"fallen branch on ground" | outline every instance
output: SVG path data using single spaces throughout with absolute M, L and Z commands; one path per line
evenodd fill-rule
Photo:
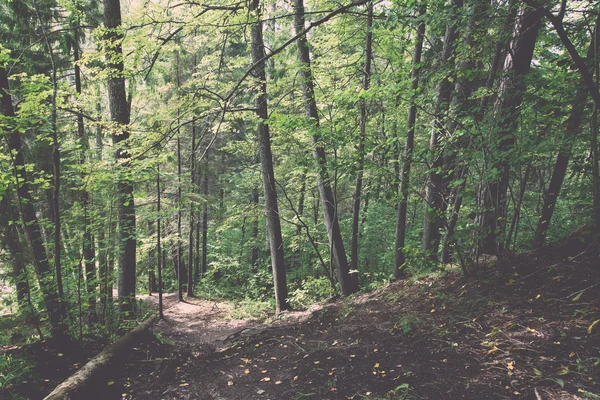
M 82 392 L 91 385 L 95 378 L 97 378 L 103 371 L 117 360 L 123 357 L 130 346 L 139 340 L 143 335 L 153 324 L 157 319 L 157 315 L 152 315 L 137 327 L 126 334 L 114 343 L 108 346 L 96 356 L 93 358 L 74 374 L 55 388 L 44 400 L 71 400 L 83 398 Z

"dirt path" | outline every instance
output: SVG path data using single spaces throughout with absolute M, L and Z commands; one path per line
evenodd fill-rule
M 222 346 L 224 341 L 242 335 L 264 329 L 263 324 L 247 319 L 234 319 L 230 317 L 234 306 L 227 303 L 211 301 L 200 299 L 187 299 L 183 302 L 178 302 L 176 292 L 163 295 L 164 313 L 164 319 L 155 324 L 155 332 L 175 342 L 193 345 L 202 345 L 211 344 L 218 348 Z M 152 303 L 157 307 L 158 299 L 157 295 L 149 296 L 138 296 L 139 299 Z

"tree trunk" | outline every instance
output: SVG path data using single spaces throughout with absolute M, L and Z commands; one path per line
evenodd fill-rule
M 297 41 L 299 60 L 301 64 L 300 74 L 302 79 L 302 86 L 306 115 L 311 125 L 311 138 L 313 146 L 313 155 L 315 166 L 317 170 L 317 182 L 324 220 L 334 260 L 337 267 L 336 272 L 342 294 L 348 295 L 357 291 L 358 287 L 351 278 L 349 273 L 350 269 L 346 254 L 339 224 L 336 202 L 334 198 L 329 175 L 325 150 L 322 146 L 320 132 L 319 117 L 314 90 L 314 80 L 312 75 L 310 54 L 306 36 L 302 35 Z M 294 5 L 295 10 L 294 17 L 295 31 L 297 35 L 305 30 L 304 4 L 302 0 L 295 0 Z
M 367 101 L 361 98 L 360 103 L 360 111 L 359 140 L 358 153 L 357 172 L 353 202 L 352 236 L 351 249 L 351 256 L 350 275 L 352 288 L 356 291 L 358 287 L 359 243 L 360 216 L 361 200 L 363 188 L 363 184 L 365 149 L 364 144 L 366 133 L 366 126 L 368 119 Z M 370 87 L 372 48 L 373 1 L 368 2 L 365 50 L 365 61 L 363 73 L 363 90 L 368 91 Z
M 571 150 L 575 139 L 579 133 L 588 97 L 588 89 L 583 78 L 584 77 L 580 77 L 579 87 L 577 89 L 561 144 L 554 167 L 549 185 L 544 200 L 534 239 L 534 248 L 539 249 L 543 247 L 545 243 L 547 233 L 555 207 L 566 173 L 571 154 Z M 600 51 L 598 46 L 600 31 L 600 17 L 596 19 L 595 33 L 591 40 L 587 55 L 587 59 L 588 65 L 592 63 L 595 55 Z
M 417 28 L 415 45 L 412 62 L 412 67 L 410 76 L 411 82 L 410 102 L 407 119 L 407 130 L 405 146 L 402 159 L 397 162 L 402 165 L 400 174 L 399 187 L 398 191 L 400 196 L 397 206 L 397 212 L 395 242 L 395 270 L 394 274 L 396 279 L 402 278 L 406 260 L 406 255 L 404 251 L 406 232 L 407 210 L 410 179 L 410 173 L 414 150 L 415 125 L 417 113 L 417 106 L 415 102 L 419 83 L 421 60 L 425 31 L 425 22 L 421 21 Z M 426 6 L 422 3 L 419 7 L 418 16 L 421 17 L 426 13 Z
M 201 276 L 205 275 L 207 271 L 207 248 L 208 226 L 208 204 L 207 199 L 209 192 L 209 177 L 207 171 L 205 171 L 204 178 L 204 192 L 205 200 L 203 208 L 202 223 L 202 255 L 201 266 L 200 270 Z
M 252 34 L 252 60 L 254 67 L 254 76 L 257 80 L 257 91 L 255 105 L 257 109 L 256 113 L 259 119 L 258 128 L 258 142 L 261 161 L 265 203 L 267 236 L 269 240 L 273 278 L 276 301 L 276 313 L 289 309 L 287 299 L 288 295 L 283 244 L 277 200 L 276 184 L 274 175 L 268 119 L 267 92 L 265 66 L 265 50 L 263 38 L 262 16 L 260 0 L 251 0 L 249 8 L 252 17 L 256 19 L 252 24 L 251 30 Z
M 157 193 L 157 245 L 156 249 L 157 255 L 158 288 L 159 302 L 159 318 L 164 320 L 163 307 L 163 289 L 162 274 L 164 263 L 164 254 L 161 248 L 161 198 L 160 177 L 160 165 L 157 165 L 156 187 Z
M 85 187 L 80 193 L 81 206 L 84 210 L 83 231 L 84 231 L 82 248 L 85 268 L 88 309 L 92 322 L 95 318 L 96 310 L 96 278 L 95 257 L 94 244 L 91 230 L 88 218 L 89 195 Z M 80 165 L 85 165 L 85 155 L 89 145 L 85 132 L 85 128 L 83 116 L 80 112 L 77 116 L 77 130 L 81 148 Z M 79 59 L 79 43 L 77 33 L 73 49 L 75 76 L 75 89 L 80 96 L 82 92 L 81 79 L 81 71 L 78 63 Z M 82 175 L 82 181 L 86 178 Z
M 117 203 L 118 235 L 117 239 L 118 247 L 118 286 L 119 306 L 120 312 L 127 313 L 135 310 L 136 276 L 136 222 L 132 180 L 126 176 L 131 165 L 127 142 L 130 136 L 128 125 L 130 121 L 130 105 L 127 100 L 124 73 L 122 44 L 123 36 L 121 22 L 120 0 L 103 0 L 104 8 L 104 25 L 106 29 L 105 39 L 109 43 L 105 48 L 107 61 L 106 65 L 109 72 L 108 85 L 108 96 L 111 119 L 114 124 L 112 138 L 116 153 L 117 171 L 118 176 L 116 185 Z
M 7 249 L 11 259 L 12 273 L 15 283 L 17 295 L 17 303 L 20 311 L 25 310 L 28 304 L 27 300 L 29 295 L 28 281 L 26 276 L 27 272 L 25 263 L 23 259 L 23 253 L 20 248 L 20 242 L 17 229 L 16 219 L 14 215 L 13 208 L 9 200 L 8 193 L 5 192 L 0 199 L 0 227 L 6 249 Z
M 506 73 L 500 82 L 497 99 L 494 109 L 494 113 L 496 129 L 492 143 L 497 143 L 492 147 L 495 157 L 493 169 L 499 171 L 500 177 L 492 177 L 490 182 L 481 187 L 478 204 L 482 212 L 478 217 L 477 223 L 480 227 L 482 236 L 478 248 L 479 253 L 501 255 L 504 249 L 507 207 L 507 193 L 510 174 L 510 164 L 511 150 L 514 146 L 514 133 L 517 128 L 523 96 L 526 89 L 525 77 L 530 69 L 533 53 L 541 24 L 542 11 L 523 5 L 519 12 L 510 49 L 505 59 L 504 69 Z
M 64 311 L 60 303 L 61 299 L 57 287 L 56 277 L 49 262 L 43 240 L 39 223 L 35 211 L 29 186 L 20 134 L 18 130 L 14 129 L 9 132 L 9 149 L 14 153 L 13 163 L 17 189 L 17 196 L 20 206 L 23 225 L 31 244 L 34 263 L 48 313 L 53 334 L 58 337 L 62 337 L 66 331 L 64 323 Z M 5 69 L 0 67 L 0 113 L 9 119 L 15 117 L 11 96 L 9 94 L 8 77 Z
M 450 247 L 454 242 L 454 233 L 462 202 L 461 193 L 466 185 L 467 166 L 457 162 L 457 151 L 471 147 L 470 135 L 463 135 L 455 142 L 456 149 L 448 149 L 445 156 L 444 164 L 444 176 L 442 185 L 443 197 L 446 202 L 444 207 L 446 211 L 447 205 L 452 204 L 450 217 L 446 226 L 446 234 L 443 241 L 442 250 L 442 263 L 450 262 L 451 251 Z M 471 95 L 483 82 L 474 80 L 466 74 L 457 77 L 452 95 L 447 126 L 448 137 L 452 138 L 456 133 L 460 120 L 466 116 L 468 111 L 473 107 Z M 479 32 L 480 26 L 487 16 L 488 3 L 481 0 L 474 0 L 470 6 L 471 14 L 463 43 L 464 48 L 471 49 L 475 46 L 475 38 Z M 475 56 L 467 55 L 458 65 L 458 71 L 473 71 L 476 66 Z M 449 184 L 453 181 L 462 183 L 451 189 Z
M 193 267 L 194 253 L 194 235 L 195 219 L 193 207 L 193 204 L 190 204 L 190 211 L 188 245 L 188 269 L 187 292 L 187 297 L 193 297 L 194 295 L 193 289 L 194 279 L 194 271 Z M 196 136 L 194 126 L 192 129 L 192 147 L 190 173 L 192 192 L 196 186 L 195 172 L 196 168 L 195 152 Z
M 182 194 L 181 171 L 181 151 L 180 138 L 178 135 L 177 142 L 177 167 L 178 175 L 177 216 L 177 267 L 178 271 L 177 275 L 178 279 L 178 297 L 179 301 L 183 301 L 183 289 L 184 283 L 187 279 L 187 272 L 185 269 L 185 263 L 183 259 L 182 218 Z
M 429 150 L 431 162 L 426 185 L 425 203 L 426 210 L 423 225 L 422 250 L 432 261 L 437 262 L 441 233 L 444 223 L 446 204 L 444 197 L 444 171 L 444 150 L 440 148 L 440 139 L 448 134 L 445 116 L 449 106 L 452 90 L 451 74 L 447 74 L 437 85 L 437 96 L 433 113 L 434 119 L 430 137 Z M 443 69 L 453 64 L 453 56 L 458 34 L 460 10 L 463 6 L 463 0 L 453 0 L 452 5 L 453 9 L 448 13 L 449 21 L 446 28 L 442 53 L 440 63 Z

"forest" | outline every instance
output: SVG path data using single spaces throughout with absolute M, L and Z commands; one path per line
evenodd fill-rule
M 433 345 L 454 315 L 470 315 L 462 326 L 478 332 L 480 359 L 497 356 L 503 372 L 497 387 L 462 386 L 462 392 L 423 388 L 427 379 L 412 371 L 383 384 L 388 373 L 378 370 L 380 359 L 365 355 L 368 371 L 355 376 L 347 369 L 346 384 L 298 389 L 296 372 L 270 398 L 492 398 L 600 398 L 600 241 L 599 111 L 600 107 L 600 4 L 593 0 L 245 0 L 0 0 L 0 398 L 43 398 L 72 373 L 92 372 L 96 354 L 111 342 L 114 355 L 136 345 L 163 363 L 163 370 L 181 368 L 164 362 L 206 362 L 203 371 L 219 356 L 185 348 L 177 341 L 200 346 L 216 340 L 176 339 L 170 330 L 190 326 L 185 335 L 228 331 L 218 342 L 237 352 L 298 330 L 312 336 L 317 328 L 332 336 L 339 325 L 369 327 L 388 324 L 389 341 L 408 347 Z M 510 316 L 534 340 L 550 340 L 548 347 L 519 338 L 534 352 L 547 351 L 540 362 L 555 362 L 546 369 L 533 363 L 516 386 L 520 363 L 507 356 L 497 319 Z M 104 378 L 100 398 L 162 398 L 159 391 L 146 395 L 132 376 L 159 371 L 138 360 L 141 369 L 123 367 L 132 379 Z M 245 392 L 228 377 L 229 394 L 201 389 L 206 397 L 171 393 L 169 398 L 261 398 L 265 390 Z M 574 335 L 584 339 L 562 357 L 552 353 Z M 445 356 L 443 363 L 463 369 L 466 360 Z M 331 368 L 329 376 L 340 373 L 357 353 Z M 251 327 L 227 331 L 236 319 Z M 295 350 L 313 354 L 298 337 Z M 227 308 L 229 322 L 211 318 Z M 306 321 L 297 315 L 324 306 Z M 333 344 L 353 335 L 341 329 Z M 559 320 L 582 334 L 558 328 Z M 241 370 L 241 379 L 252 376 L 252 368 Z M 46 380 L 44 374 L 55 367 L 60 371 Z M 542 298 L 541 309 L 526 310 Z M 356 344 L 369 342 L 356 332 Z M 465 333 L 453 331 L 455 344 Z M 143 330 L 159 330 L 150 339 Z M 316 328 L 304 328 L 317 318 Z M 185 317 L 188 325 L 172 322 Z

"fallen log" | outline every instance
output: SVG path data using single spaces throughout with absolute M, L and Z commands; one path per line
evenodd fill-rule
M 85 395 L 84 393 L 105 370 L 116 361 L 124 356 L 129 347 L 139 340 L 143 335 L 153 324 L 157 319 L 157 315 L 152 315 L 138 326 L 126 334 L 114 343 L 108 346 L 75 373 L 55 388 L 44 400 L 70 400 L 83 399 Z

